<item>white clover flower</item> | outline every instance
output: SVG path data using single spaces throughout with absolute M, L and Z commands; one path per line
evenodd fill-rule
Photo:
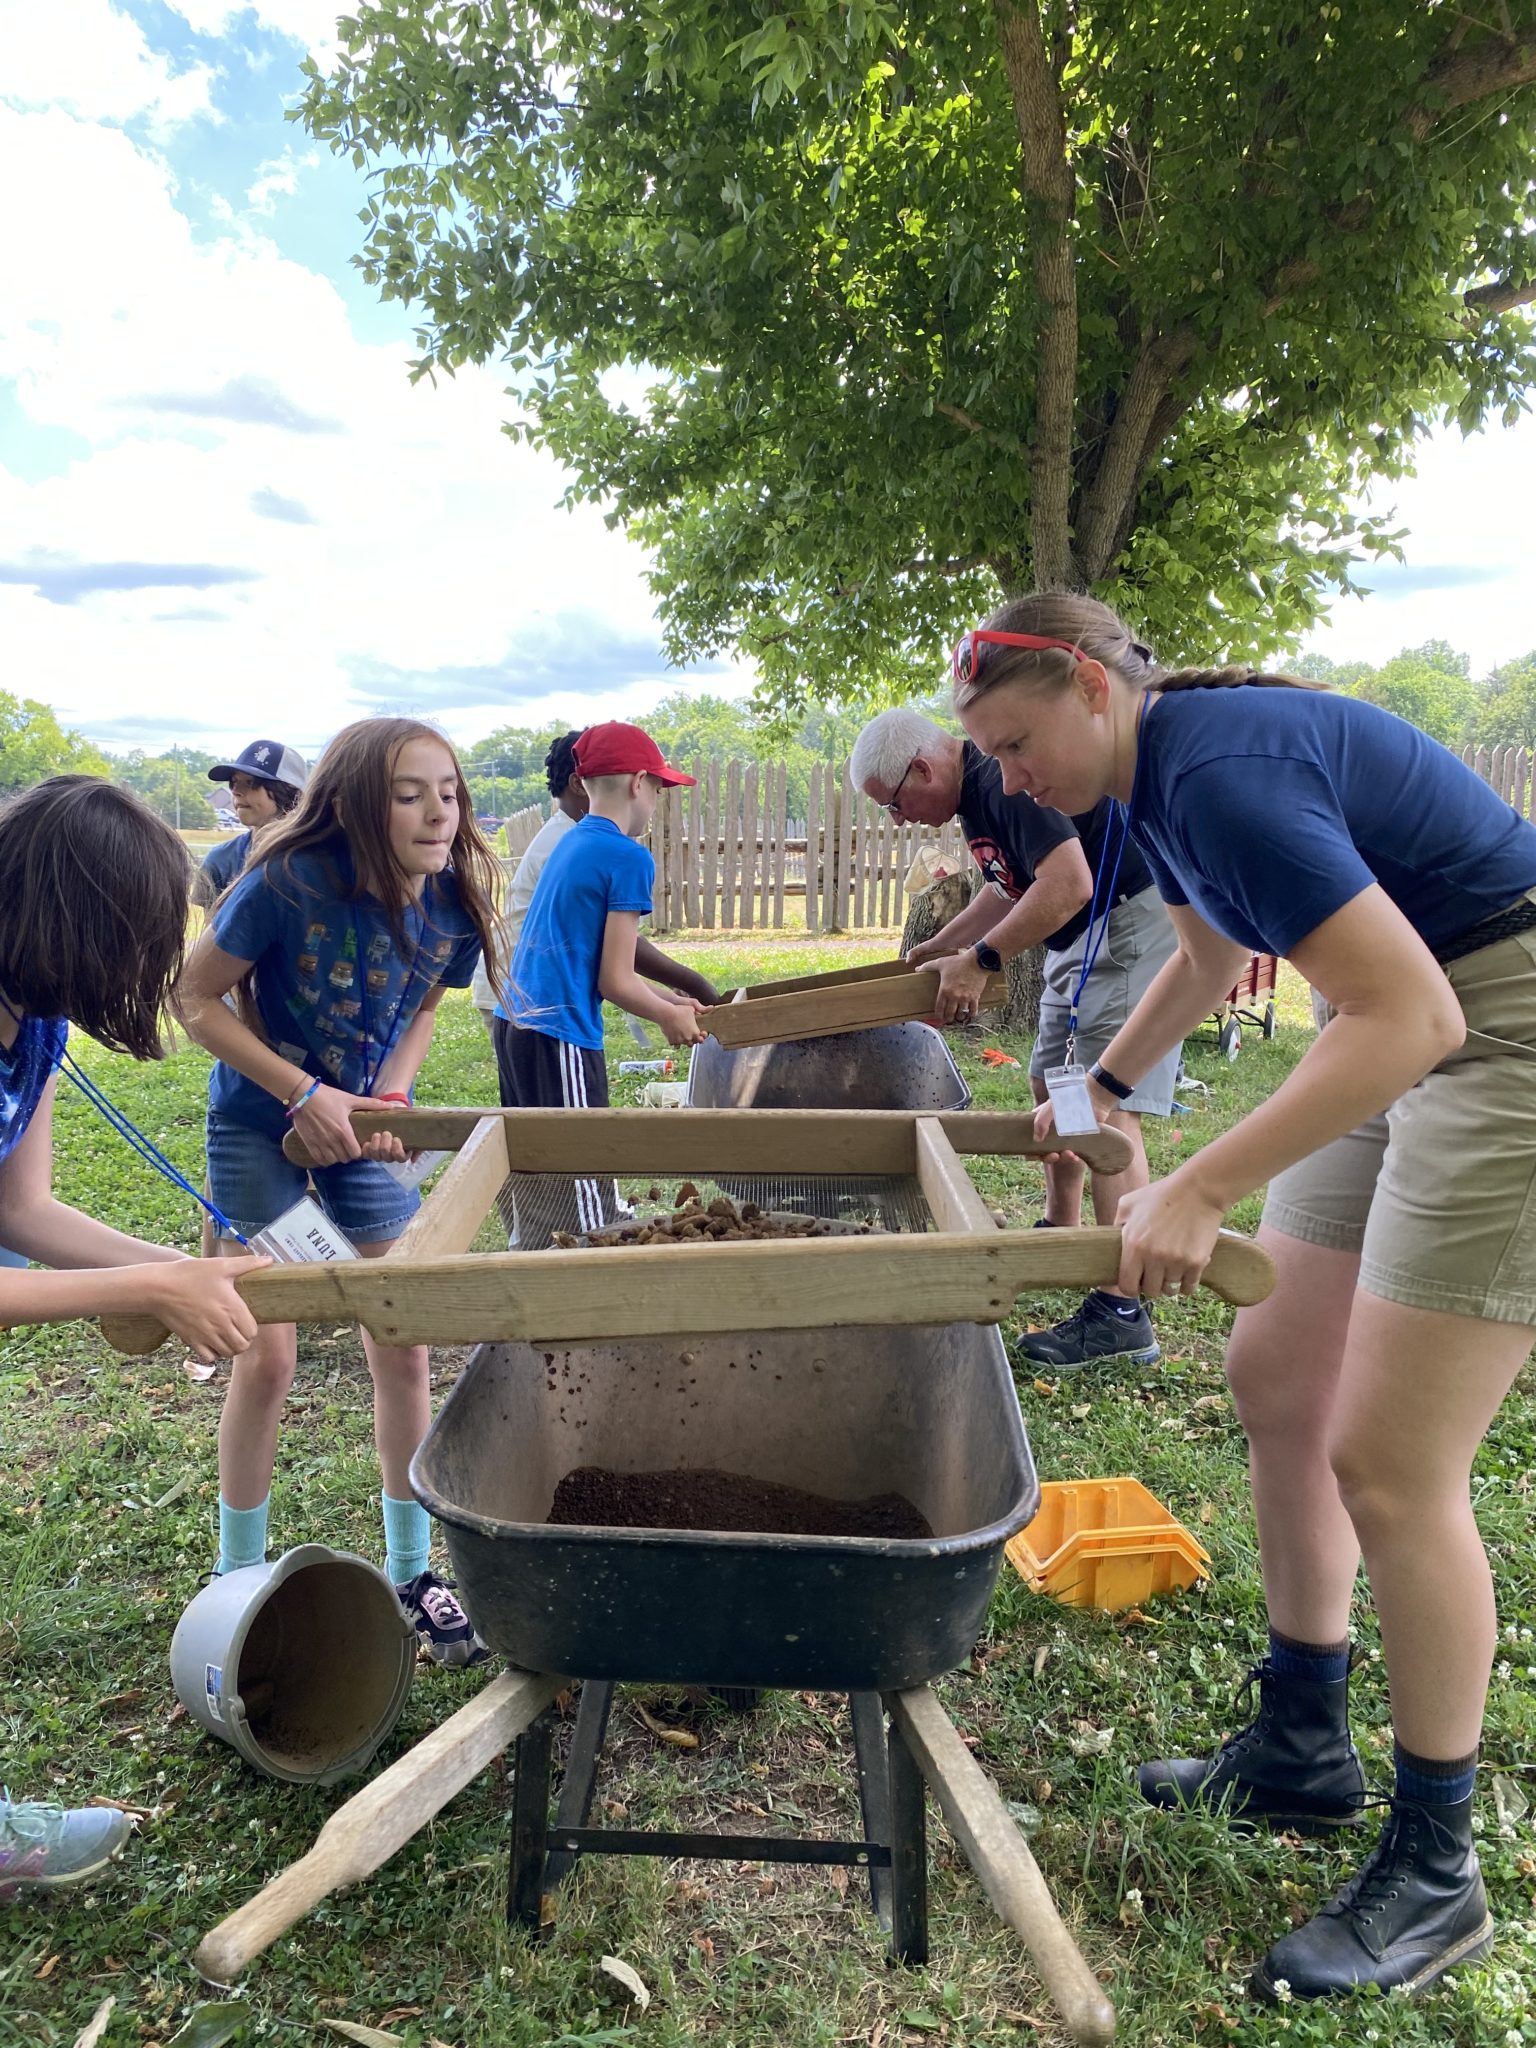
M 1277 2001 L 1283 2005 L 1291 2002 L 1293 1994 L 1288 1980 L 1281 1978 L 1274 1981 L 1273 1988 Z
M 1496 1675 L 1502 1681 L 1508 1681 L 1512 1675 L 1511 1664 L 1506 1660 L 1501 1660 L 1496 1668 Z

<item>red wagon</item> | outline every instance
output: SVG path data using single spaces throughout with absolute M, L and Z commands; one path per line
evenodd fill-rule
M 1217 1027 L 1216 1048 L 1227 1060 L 1235 1060 L 1241 1047 L 1243 1022 L 1259 1029 L 1265 1041 L 1274 1038 L 1276 1025 L 1275 991 L 1277 984 L 1278 957 L 1270 953 L 1253 952 L 1246 971 L 1239 978 L 1215 1015 Z M 1262 998 L 1264 1005 L 1261 1012 L 1257 1006 Z

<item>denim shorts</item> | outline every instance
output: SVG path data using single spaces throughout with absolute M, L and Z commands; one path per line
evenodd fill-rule
M 312 1189 L 321 1206 L 354 1244 L 387 1243 L 398 1237 L 421 1204 L 416 1191 L 403 1189 L 380 1162 L 362 1159 L 306 1170 L 287 1161 L 278 1139 L 212 1110 L 207 1114 L 207 1164 L 210 1199 L 246 1238 L 265 1228 Z

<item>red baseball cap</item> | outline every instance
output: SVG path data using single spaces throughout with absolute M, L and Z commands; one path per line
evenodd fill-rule
M 694 785 L 696 779 L 668 765 L 654 740 L 638 726 L 620 721 L 608 721 L 587 728 L 575 743 L 577 773 L 584 778 L 645 772 L 667 786 Z

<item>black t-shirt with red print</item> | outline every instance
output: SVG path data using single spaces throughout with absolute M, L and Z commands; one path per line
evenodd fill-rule
M 1111 865 L 1119 848 L 1121 827 L 1113 822 L 1115 805 L 1107 796 L 1091 811 L 1073 818 L 1038 804 L 1025 794 L 1010 796 L 1002 791 L 1000 766 L 967 740 L 964 744 L 962 791 L 957 811 L 970 851 L 986 879 L 1016 902 L 1033 882 L 1038 865 L 1058 846 L 1074 838 L 1080 839 L 1091 874 L 1097 877 L 1108 833 Z M 1135 842 L 1128 840 L 1120 860 L 1113 901 L 1119 903 L 1151 886 L 1152 876 Z M 1044 942 L 1050 950 L 1065 950 L 1075 942 L 1089 924 L 1090 906 L 1086 904 Z

